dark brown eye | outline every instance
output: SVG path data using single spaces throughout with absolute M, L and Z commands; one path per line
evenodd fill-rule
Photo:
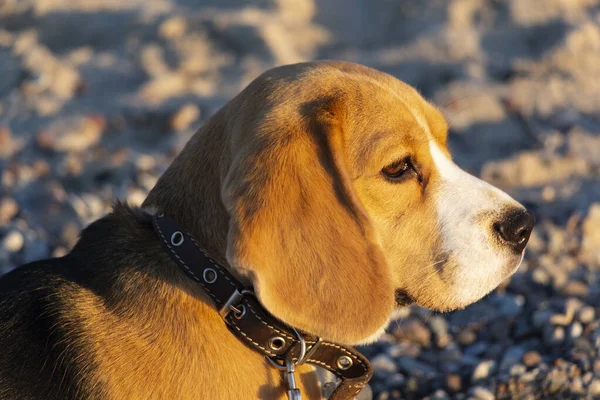
M 384 177 L 393 182 L 399 182 L 412 176 L 416 175 L 416 171 L 412 161 L 409 157 L 400 160 L 395 162 L 383 168 L 381 172 L 384 176 Z

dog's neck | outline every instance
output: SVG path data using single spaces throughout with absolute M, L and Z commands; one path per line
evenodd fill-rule
M 142 207 L 148 211 L 164 213 L 177 222 L 186 231 L 191 234 L 216 261 L 223 265 L 229 267 L 225 255 L 229 218 L 221 200 L 220 190 L 222 169 L 228 162 L 224 127 L 219 121 L 225 120 L 215 116 L 207 121 L 205 125 L 192 137 L 183 150 L 161 177 L 144 202 Z

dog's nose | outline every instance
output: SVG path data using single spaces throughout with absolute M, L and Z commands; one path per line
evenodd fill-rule
M 502 240 L 514 249 L 514 251 L 518 253 L 522 252 L 528 242 L 530 235 L 535 224 L 535 217 L 526 210 L 519 209 L 515 211 L 511 211 L 503 220 L 494 224 L 494 228 L 501 240 Z

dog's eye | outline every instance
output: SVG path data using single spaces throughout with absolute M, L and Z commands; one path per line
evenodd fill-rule
M 409 178 L 412 176 L 417 175 L 417 173 L 413 163 L 410 157 L 405 158 L 397 161 L 383 168 L 381 172 L 385 178 L 393 182 L 399 182 Z

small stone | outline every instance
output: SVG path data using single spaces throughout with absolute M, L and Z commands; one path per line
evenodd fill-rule
M 567 283 L 567 284 L 563 289 L 564 294 L 568 296 L 574 296 L 583 297 L 587 295 L 588 291 L 588 286 L 585 284 L 581 282 L 577 281 L 571 281 Z
M 139 189 L 130 189 L 128 194 L 127 197 L 127 202 L 131 205 L 140 206 L 144 201 L 147 195 L 145 192 Z
M 479 386 L 472 388 L 471 393 L 474 398 L 478 400 L 495 400 L 495 396 L 489 389 Z
M 399 373 L 394 373 L 388 377 L 385 381 L 386 383 L 386 387 L 393 389 L 395 388 L 399 388 L 404 386 L 406 382 L 406 377 L 403 375 Z
M 398 339 L 411 341 L 419 344 L 424 347 L 429 347 L 431 339 L 431 333 L 419 319 L 415 318 L 408 318 L 401 320 L 395 328 L 394 327 L 393 333 Z
M 155 158 L 149 155 L 140 155 L 136 160 L 135 164 L 137 169 L 140 171 L 142 171 L 146 172 L 151 170 L 155 168 L 156 164 L 156 162 Z
M 600 202 L 591 205 L 588 211 L 588 215 L 583 222 L 582 227 L 581 258 L 585 261 L 596 266 L 600 265 L 600 229 L 597 228 L 600 226 Z
M 585 306 L 581 308 L 580 308 L 577 315 L 577 319 L 583 324 L 587 324 L 593 321 L 595 317 L 595 310 L 593 307 L 589 306 Z
M 536 268 L 533 272 L 532 277 L 533 281 L 543 286 L 549 285 L 551 280 L 551 279 L 548 273 L 544 269 L 540 268 Z
M 23 146 L 23 141 L 15 138 L 11 133 L 10 129 L 8 127 L 0 126 L 0 159 L 4 158 L 8 158 L 20 150 Z
M 572 380 L 569 388 L 572 393 L 580 395 L 584 393 L 584 388 L 582 379 L 578 377 L 576 377 L 572 379 Z
M 62 247 L 57 247 L 52 251 L 51 256 L 54 258 L 59 258 L 65 256 L 68 252 L 66 248 Z
M 477 339 L 477 335 L 471 330 L 467 329 L 463 329 L 457 336 L 457 340 L 461 345 L 466 346 L 473 344 Z
M 501 371 L 507 371 L 514 365 L 518 363 L 522 358 L 524 354 L 524 350 L 520 347 L 515 346 L 508 349 L 504 354 L 501 362 L 499 367 Z
M 469 368 L 473 368 L 474 367 L 480 363 L 480 359 L 479 358 L 466 355 L 464 355 L 459 359 L 460 363 Z
M 432 378 L 437 376 L 437 372 L 435 368 L 422 362 L 406 357 L 401 357 L 398 361 L 398 367 L 405 373 L 415 377 L 425 377 Z
M 144 47 L 141 52 L 140 58 L 141 64 L 147 74 L 153 77 L 159 77 L 165 75 L 169 73 L 169 67 L 165 60 L 164 53 L 162 47 L 152 44 Z
M 600 379 L 593 379 L 590 384 L 589 383 L 588 390 L 589 394 L 594 395 L 600 395 Z
M 159 178 L 157 175 L 155 175 L 147 173 L 140 173 L 137 177 L 137 181 L 141 187 L 147 191 L 148 192 L 150 192 L 156 184 Z
M 409 357 L 416 358 L 420 355 L 421 351 L 421 347 L 417 344 L 413 342 L 401 342 L 399 343 L 393 344 L 389 350 L 389 355 L 395 358 L 405 356 Z M 393 341 L 396 341 L 395 337 Z
M 548 324 L 550 320 L 553 315 L 552 311 L 545 309 L 543 310 L 537 310 L 533 315 L 532 320 L 533 324 L 536 328 L 541 329 L 548 325 Z
M 448 333 L 448 325 L 446 319 L 440 316 L 433 316 L 429 321 L 429 326 L 435 337 L 435 343 L 438 348 L 443 348 L 447 347 L 451 339 Z
M 511 335 L 510 328 L 512 324 L 513 320 L 511 318 L 502 316 L 494 319 L 489 323 L 488 328 L 488 332 L 491 340 L 500 343 L 505 343 L 510 341 Z
M 4 238 L 2 242 L 3 244 L 3 248 L 10 252 L 14 253 L 19 251 L 23 248 L 24 242 L 24 237 L 22 233 L 16 230 L 13 230 L 7 234 Z
M 573 340 L 580 337 L 583 331 L 583 328 L 580 322 L 575 322 L 569 326 L 569 337 L 572 341 Z
M 524 365 L 520 364 L 516 364 L 512 366 L 511 365 L 509 372 L 510 376 L 520 376 L 526 373 L 526 368 Z
M 16 216 L 19 211 L 19 207 L 16 201 L 8 196 L 4 198 L 0 199 L 0 223 L 6 224 L 10 221 Z
M 471 356 L 478 356 L 484 353 L 487 349 L 489 345 L 487 342 L 478 342 L 468 347 L 464 350 L 464 354 Z
M 177 111 L 171 118 L 171 129 L 178 131 L 183 131 L 188 130 L 195 121 L 199 119 L 200 115 L 200 109 L 196 105 L 192 104 L 186 104 Z
M 185 34 L 187 27 L 186 20 L 182 17 L 176 16 L 168 19 L 161 24 L 159 28 L 159 32 L 161 36 L 167 39 L 176 39 L 181 38 Z
M 446 386 L 450 392 L 458 392 L 462 390 L 462 380 L 460 375 L 456 374 L 450 374 L 446 376 Z
M 450 398 L 446 392 L 440 389 L 439 389 L 437 390 L 436 390 L 430 398 L 432 399 L 430 400 L 449 400 Z
M 94 145 L 99 141 L 105 126 L 105 120 L 101 117 L 74 117 L 64 120 L 59 120 L 51 125 L 45 130 L 39 133 L 37 140 L 37 144 L 42 148 L 58 151 L 71 152 L 71 151 L 78 152 L 84 151 Z
M 525 302 L 525 298 L 521 295 L 517 295 L 513 296 L 506 295 L 498 297 L 499 301 L 499 313 L 505 316 L 511 317 L 515 317 L 520 313 L 523 306 Z
M 386 391 L 382 391 L 384 392 L 380 392 L 377 398 L 377 400 L 389 400 L 390 398 L 390 393 Z M 335 384 L 331 384 L 332 387 L 330 392 L 326 392 L 324 391 L 323 393 L 326 398 L 330 396 L 330 395 L 335 389 Z
M 565 329 L 562 327 L 555 327 L 548 325 L 544 330 L 544 341 L 546 344 L 551 346 L 560 344 L 564 341 L 565 337 Z
M 542 360 L 542 358 L 540 354 L 536 351 L 527 351 L 523 356 L 522 360 L 525 365 L 526 366 L 531 368 L 537 366 Z
M 550 323 L 553 325 L 566 326 L 570 324 L 572 320 L 572 317 L 567 314 L 553 314 L 550 319 Z
M 397 366 L 391 358 L 384 354 L 380 354 L 373 358 L 371 362 L 373 368 L 376 373 L 382 373 L 386 375 L 392 374 L 397 372 Z
M 495 369 L 496 363 L 492 360 L 486 360 L 479 363 L 473 372 L 472 379 L 474 381 L 487 379 Z
M 566 386 L 568 379 L 564 371 L 556 368 L 555 368 L 546 376 L 545 381 L 546 386 L 549 393 L 553 394 L 558 392 Z

